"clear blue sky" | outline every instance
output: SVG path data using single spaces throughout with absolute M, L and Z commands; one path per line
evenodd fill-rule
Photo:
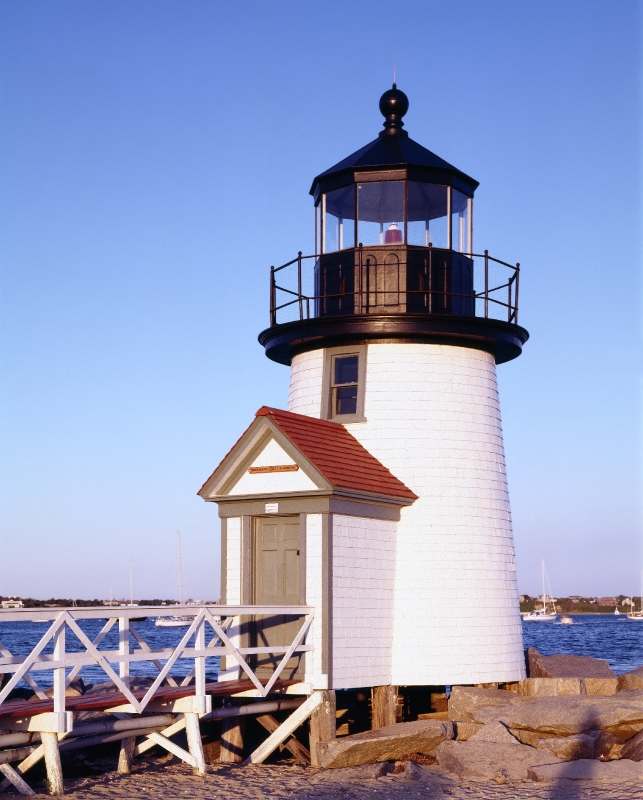
M 381 127 L 378 98 L 391 83 L 393 58 L 397 56 L 398 84 L 410 97 L 409 135 L 481 182 L 475 205 L 475 248 L 521 264 L 521 321 L 532 335 L 521 358 L 498 368 L 521 592 L 539 592 L 540 557 L 545 557 L 554 594 L 638 592 L 641 544 L 641 4 L 632 0 L 409 2 L 221 2 L 148 0 L 5 0 L 0 6 L 0 192 L 2 407 L 0 594 L 93 597 L 128 593 L 128 561 L 133 561 L 135 597 L 176 596 L 175 535 L 183 533 L 186 595 L 218 598 L 218 518 L 195 493 L 262 404 L 285 407 L 288 369 L 267 361 L 255 337 L 268 323 L 268 267 L 313 249 L 313 212 L 308 190 L 313 176 L 373 139 Z

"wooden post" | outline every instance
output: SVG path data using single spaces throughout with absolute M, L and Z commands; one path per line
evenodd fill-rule
M 196 759 L 196 765 L 194 768 L 194 774 L 200 776 L 206 776 L 206 767 L 199 721 L 199 714 L 192 712 L 185 713 L 186 731 L 189 752 Z
M 299 762 L 309 764 L 311 761 L 310 752 L 292 735 L 285 740 L 282 746 L 290 751 L 291 753 Z M 274 733 L 279 728 L 280 724 L 273 716 L 269 714 L 256 716 L 256 721 L 270 733 Z
M 136 740 L 135 737 L 121 740 L 121 745 L 118 762 L 117 771 L 120 774 L 130 774 L 133 760 Z M 129 618 L 121 617 L 118 620 L 119 632 L 119 655 L 125 656 L 129 656 L 130 652 L 130 643 L 129 639 L 130 631 L 129 625 L 130 621 Z M 119 662 L 119 676 L 128 687 L 130 686 L 130 665 L 129 660 Z
M 121 745 L 118 762 L 117 772 L 120 774 L 131 774 L 131 769 L 134 756 L 134 752 L 136 744 L 136 737 L 129 737 L 121 740 Z
M 372 688 L 372 729 L 376 729 L 396 724 L 396 713 L 398 686 L 377 686 Z
M 21 795 L 35 795 L 36 793 L 12 767 L 9 763 L 0 764 L 0 771 L 5 777 L 7 782 L 13 785 Z
M 245 726 L 245 717 L 241 717 L 223 718 L 222 723 L 220 763 L 239 763 L 243 761 L 244 738 Z M 231 702 L 228 707 L 233 707 Z
M 317 754 L 317 743 L 328 741 L 336 738 L 336 695 L 334 690 L 326 690 L 321 693 L 323 696 L 321 705 L 312 713 L 309 719 L 309 732 L 311 765 L 315 767 L 319 766 Z
M 43 747 L 47 774 L 48 790 L 48 794 L 61 797 L 64 793 L 62 770 L 60 755 L 58 748 L 58 737 L 57 733 L 41 732 L 41 740 Z

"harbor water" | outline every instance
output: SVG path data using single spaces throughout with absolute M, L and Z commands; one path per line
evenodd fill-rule
M 600 614 L 573 615 L 574 625 L 560 625 L 560 616 L 556 622 L 523 622 L 524 647 L 534 647 L 544 655 L 562 654 L 583 655 L 606 660 L 618 675 L 643 665 L 643 622 L 630 622 L 623 616 Z M 49 628 L 49 623 L 28 623 L 0 623 L 0 644 L 14 655 L 27 655 L 38 643 Z M 156 627 L 153 618 L 132 624 L 151 648 L 176 647 L 186 633 L 187 627 Z M 109 680 L 100 665 L 84 666 L 80 675 L 86 683 L 96 684 Z M 131 676 L 155 677 L 159 672 L 151 662 L 142 661 L 131 664 Z M 79 622 L 80 626 L 90 639 L 95 640 L 105 622 L 97 619 Z M 116 624 L 99 645 L 99 650 L 114 650 L 118 648 L 118 629 Z M 193 659 L 176 660 L 171 670 L 173 676 L 186 676 L 193 667 Z M 206 667 L 207 680 L 216 680 L 219 666 L 219 658 L 207 658 Z M 44 670 L 32 675 L 44 689 L 53 683 L 52 671 Z M 84 647 L 69 629 L 65 643 L 68 651 L 84 651 Z M 50 654 L 54 649 L 50 642 L 43 651 Z M 132 639 L 131 646 L 135 650 L 138 646 Z M 27 688 L 27 684 L 21 680 L 20 687 Z
M 575 624 L 567 625 L 560 623 L 560 615 L 555 622 L 523 622 L 523 639 L 525 648 L 534 647 L 543 655 L 565 654 L 574 655 L 584 655 L 606 660 L 615 673 L 620 674 L 627 672 L 643 665 L 643 622 L 628 621 L 625 615 L 595 614 L 571 615 Z

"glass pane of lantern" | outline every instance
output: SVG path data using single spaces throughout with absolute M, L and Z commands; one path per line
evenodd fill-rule
M 355 218 L 354 199 L 354 188 L 353 185 L 326 193 L 325 206 L 326 211 L 324 220 L 325 232 L 325 243 L 324 252 L 331 252 L 355 246 L 354 222 Z
M 407 212 L 408 216 L 407 226 L 408 244 L 427 247 L 430 242 L 434 247 L 447 248 L 447 195 L 448 187 L 440 185 L 425 183 L 414 181 L 408 181 L 408 188 Z
M 404 219 L 404 181 L 388 181 L 358 184 L 358 241 L 365 245 L 390 244 L 403 243 Z
M 470 251 L 469 240 L 469 208 L 468 197 L 455 189 L 452 189 L 452 249 L 464 253 Z

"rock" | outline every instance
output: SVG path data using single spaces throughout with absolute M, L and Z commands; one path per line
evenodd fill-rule
M 593 730 L 601 730 L 609 732 L 620 742 L 626 741 L 643 728 L 643 698 L 640 693 L 620 693 L 612 697 L 598 696 L 586 696 L 523 698 L 522 703 L 502 708 L 501 714 L 496 708 L 497 719 L 503 722 L 517 736 L 516 729 L 535 732 L 547 736 L 571 736 Z M 625 694 L 639 694 L 639 697 L 624 697 Z M 477 721 L 483 721 L 483 714 L 479 712 Z
M 545 765 L 535 765 L 527 769 L 528 778 L 537 782 L 557 782 L 562 780 L 579 781 L 614 782 L 635 781 L 643 780 L 643 765 L 629 760 L 620 760 L 604 762 L 597 760 L 579 760 Z
M 552 696 L 579 695 L 583 693 L 582 679 L 578 678 L 528 678 L 521 682 L 521 695 L 529 697 L 538 696 Z
M 512 734 L 524 742 L 517 730 L 536 732 L 539 739 L 551 736 L 564 737 L 584 733 L 590 730 L 601 730 L 609 732 L 620 742 L 624 742 L 643 729 L 643 691 L 622 691 L 613 696 L 583 695 L 544 697 L 525 697 L 501 690 L 489 690 L 465 687 L 457 687 L 451 694 L 449 715 L 452 721 L 485 724 L 496 721 L 503 723 Z
M 65 694 L 66 697 L 74 697 L 81 696 L 86 692 L 86 687 L 81 677 L 77 677 L 72 680 L 68 687 L 66 687 Z M 46 697 L 53 697 L 53 686 L 45 691 Z
M 616 678 L 616 674 L 611 669 L 607 661 L 584 656 L 563 655 L 543 656 L 534 648 L 529 648 L 526 654 L 529 678 Z
M 618 691 L 643 689 L 643 666 L 629 672 L 618 676 L 617 680 L 618 684 Z
M 395 775 L 397 779 L 406 780 L 419 780 L 426 777 L 426 770 L 423 766 L 412 761 L 406 761 L 404 762 L 397 762 L 395 766 Z
M 93 685 L 93 686 L 85 691 L 85 694 L 108 694 L 120 692 L 120 690 L 112 681 L 102 683 Z M 132 676 L 130 679 L 130 689 L 135 690 L 149 688 L 154 682 L 155 678 L 151 677 L 137 676 Z
M 32 698 L 39 699 L 34 693 L 31 689 L 21 688 L 15 688 L 10 691 L 6 698 L 5 702 L 8 702 L 18 700 L 31 700 Z M 8 675 L 10 673 L 5 673 Z
M 479 741 L 519 745 L 520 743 L 507 729 L 501 722 L 494 722 L 485 725 L 468 739 L 468 741 Z
M 347 767 L 335 769 L 331 772 L 325 772 L 312 778 L 313 783 L 333 781 L 334 782 L 360 782 L 364 780 L 381 778 L 388 774 L 392 771 L 392 766 L 385 762 L 383 763 L 366 764 L 358 766 Z
M 639 762 L 643 761 L 643 730 L 627 741 L 622 747 L 620 755 L 621 758 L 629 759 L 633 761 Z
M 590 695 L 596 695 L 613 696 L 618 690 L 618 678 L 583 678 L 581 681 L 584 691 L 580 692 Z
M 484 725 L 478 723 L 462 722 L 454 722 L 455 738 L 458 740 L 467 740 L 484 727 Z
M 510 709 L 514 705 L 520 705 L 523 701 L 520 696 L 506 690 L 486 689 L 456 686 L 452 689 L 449 701 L 449 720 L 456 722 L 474 722 L 481 724 L 497 721 L 501 715 Z
M 549 754 L 521 744 L 510 744 L 482 741 L 478 742 L 470 741 L 445 741 L 438 747 L 437 754 L 439 763 L 443 768 L 465 780 L 494 781 L 501 783 L 511 780 L 526 780 L 528 768 L 547 764 L 557 764 L 560 760 Z
M 615 694 L 618 690 L 618 681 L 617 677 L 609 678 L 542 678 L 528 678 L 520 682 L 517 686 L 517 694 L 524 696 L 556 696 L 584 694 L 609 696 Z
M 454 738 L 454 727 L 449 721 L 429 720 L 421 720 L 414 722 L 401 723 L 316 744 L 320 767 L 332 768 L 351 767 L 375 762 L 399 760 L 412 753 L 418 753 L 426 755 L 433 754 L 442 741 Z
M 597 757 L 598 742 L 600 734 L 599 730 L 567 737 L 555 737 L 539 738 L 534 741 L 532 745 L 538 749 L 551 754 L 563 760 L 592 759 Z
M 526 730 L 516 729 L 509 729 L 512 736 L 513 736 L 521 743 L 533 747 L 537 747 L 537 742 L 542 738 L 546 738 L 542 734 Z
M 599 731 L 599 735 L 598 739 L 596 752 L 594 757 L 604 760 L 620 759 L 623 743 L 617 740 L 611 733 L 604 731 Z

